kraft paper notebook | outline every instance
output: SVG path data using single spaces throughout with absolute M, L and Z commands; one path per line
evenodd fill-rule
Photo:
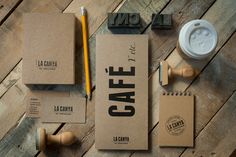
M 75 16 L 69 13 L 65 14 L 59 13 L 26 13 L 23 17 L 24 38 L 23 43 L 24 47 L 23 52 L 23 65 L 22 76 L 24 84 L 74 84 L 75 82 L 75 56 L 74 52 L 75 46 Z
M 158 136 L 159 142 L 159 146 L 175 147 L 193 147 L 194 143 L 194 96 L 189 93 L 173 92 L 175 93 L 164 93 L 160 96 L 159 119 L 159 132 Z
M 148 35 L 97 35 L 96 40 L 96 82 L 95 115 L 95 148 L 100 149 L 137 150 L 144 150 L 148 149 Z

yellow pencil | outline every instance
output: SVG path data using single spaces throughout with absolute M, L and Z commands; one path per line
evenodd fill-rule
M 84 57 L 84 63 L 85 71 L 86 87 L 86 92 L 87 96 L 91 99 L 91 94 L 90 77 L 89 63 L 88 48 L 88 39 L 87 24 L 86 11 L 84 7 L 81 7 L 82 19 L 81 18 L 82 22 L 82 27 L 83 41 Z

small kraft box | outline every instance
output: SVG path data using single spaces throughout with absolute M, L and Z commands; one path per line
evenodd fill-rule
M 75 44 L 75 19 L 74 14 L 50 13 L 49 14 L 43 13 L 28 13 L 23 16 L 24 39 L 23 62 L 23 70 L 22 74 L 23 82 L 25 84 L 73 84 L 75 83 Z
M 96 40 L 96 86 L 95 109 L 95 146 L 97 149 L 136 150 L 148 150 L 148 35 L 97 35 Z

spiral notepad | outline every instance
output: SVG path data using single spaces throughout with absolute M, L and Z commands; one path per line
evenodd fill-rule
M 193 147 L 194 143 L 194 96 L 189 93 L 178 92 L 174 92 L 172 93 L 164 93 L 160 96 L 159 121 L 159 132 L 158 136 L 159 142 L 159 146 L 164 147 L 170 147 Z

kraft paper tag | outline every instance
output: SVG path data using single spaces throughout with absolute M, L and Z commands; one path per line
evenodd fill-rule
M 69 123 L 85 123 L 86 117 L 85 119 L 86 107 L 86 99 L 83 97 L 78 97 L 74 96 L 72 97 L 44 97 L 42 100 L 42 104 L 41 121 L 44 122 L 50 122 Z

